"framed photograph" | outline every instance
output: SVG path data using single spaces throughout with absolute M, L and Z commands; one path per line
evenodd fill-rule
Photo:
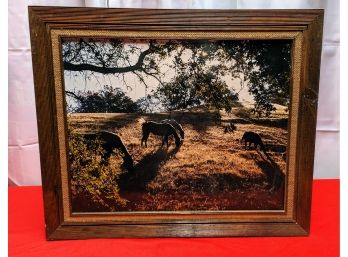
M 309 233 L 318 90 L 323 20 L 323 10 L 175 10 L 29 7 L 33 68 L 36 99 L 46 230 L 48 240 L 116 237 L 214 237 L 237 236 L 286 236 L 305 235 Z

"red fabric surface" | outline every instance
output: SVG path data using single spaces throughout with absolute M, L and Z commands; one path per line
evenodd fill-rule
M 53 241 L 45 241 L 42 196 L 41 187 L 9 187 L 9 256 L 43 257 L 45 256 L 52 257 L 67 256 L 72 257 L 79 256 L 88 257 L 119 256 L 143 256 L 147 257 L 154 256 L 179 256 L 202 257 L 219 256 L 268 257 L 273 256 L 290 257 L 318 257 L 322 256 L 329 257 L 339 256 L 339 180 L 315 180 L 313 188 L 313 199 L 311 233 L 309 237 L 271 237 L 239 238 L 179 238 L 137 239 L 93 239 L 87 240 Z

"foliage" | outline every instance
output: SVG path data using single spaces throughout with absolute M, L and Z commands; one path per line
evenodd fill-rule
M 105 84 L 102 90 L 95 92 L 90 91 L 84 92 L 79 91 L 77 94 L 71 92 L 67 92 L 67 95 L 74 97 L 78 102 L 78 106 L 74 110 L 74 112 L 83 113 L 95 113 L 104 112 L 113 113 L 111 112 L 127 113 L 138 112 L 139 110 L 137 103 L 136 103 L 122 91 L 118 88 L 114 88 Z
M 289 104 L 291 60 L 291 42 L 284 40 L 261 41 L 255 40 L 248 40 L 235 42 L 227 41 L 221 41 L 217 43 L 218 47 L 223 50 L 220 54 L 220 58 L 227 61 L 225 66 L 230 70 L 230 74 L 233 79 L 239 79 L 241 83 L 241 87 L 247 86 L 249 92 L 254 98 L 255 103 L 254 112 L 260 117 L 264 115 L 269 116 L 275 109 L 273 104 L 278 103 L 286 106 Z
M 261 81 L 256 79 L 257 78 L 252 77 L 251 80 L 252 85 L 249 89 L 249 90 L 254 96 L 254 98 L 255 102 L 253 111 L 258 117 L 262 117 L 262 115 L 268 116 L 272 113 L 271 112 L 276 110 L 272 103 L 272 95 L 269 89 L 265 85 L 265 83 L 262 83 L 262 79 Z
M 289 104 L 291 61 L 291 40 L 223 40 L 219 41 L 197 40 L 169 40 L 165 41 L 147 40 L 134 40 L 130 42 L 113 39 L 93 39 L 89 38 L 73 39 L 65 38 L 62 44 L 63 63 L 65 71 L 80 72 L 87 71 L 91 73 L 111 74 L 124 80 L 124 74 L 132 73 L 144 87 L 149 88 L 148 81 L 156 81 L 158 86 L 153 95 L 166 109 L 171 110 L 205 104 L 230 111 L 237 99 L 238 93 L 231 90 L 226 83 L 227 80 L 239 80 L 241 89 L 246 87 L 255 100 L 254 112 L 260 116 L 267 116 L 274 111 L 274 103 L 285 105 Z M 94 108 L 94 104 L 100 106 L 100 101 L 106 100 L 90 92 L 79 94 L 94 103 L 83 111 L 114 111 L 121 112 L 125 109 L 104 107 L 100 109 Z M 135 106 L 129 110 L 151 112 L 155 102 L 146 95 L 144 99 L 139 100 L 141 106 L 138 110 Z M 169 70 L 172 76 L 168 82 L 166 74 Z M 102 89 L 97 95 L 104 91 L 112 91 Z
M 238 117 L 245 119 L 250 119 L 251 117 L 251 110 L 249 108 L 241 107 L 239 108 L 238 108 L 235 114 Z
M 160 84 L 156 91 L 154 92 L 154 96 L 158 99 L 167 110 L 183 109 L 189 107 L 197 106 L 202 104 L 214 107 L 220 110 L 223 109 L 230 112 L 234 103 L 238 100 L 238 96 L 233 90 L 229 89 L 227 83 L 221 78 L 226 74 L 223 65 L 210 62 L 214 57 L 212 56 L 213 52 L 211 48 L 215 44 L 210 44 L 204 41 L 184 41 L 179 55 L 174 58 L 171 68 L 175 70 L 176 76 L 169 82 Z M 186 60 L 182 57 L 184 50 Z
M 260 67 L 258 71 L 253 71 L 250 75 L 250 82 L 251 80 L 250 91 L 253 95 L 257 104 L 255 110 L 257 112 L 261 112 L 267 116 L 271 113 L 270 112 L 276 110 L 272 104 L 277 99 L 277 103 L 281 102 L 288 107 L 289 101 L 290 88 L 291 54 L 291 43 L 283 44 L 274 42 L 273 44 L 265 43 L 256 57 L 256 60 Z M 256 89 L 260 88 L 260 81 L 264 81 L 264 87 L 256 92 Z
M 146 97 L 142 97 L 140 98 L 135 102 L 138 107 L 138 112 L 143 113 L 151 113 L 155 111 L 159 103 L 158 102 L 152 95 L 147 95 Z
M 234 101 L 237 101 L 238 97 L 234 92 L 230 90 L 224 82 L 211 76 L 211 74 L 203 74 L 200 78 L 192 77 L 188 81 L 183 78 L 177 78 L 173 81 L 158 87 L 155 93 L 155 97 L 159 99 L 163 106 L 168 110 L 174 110 L 197 106 L 203 104 L 214 107 L 218 109 L 224 109 L 229 112 L 231 111 Z
M 116 203 L 121 206 L 126 204 L 126 201 L 119 196 L 119 189 L 116 180 L 121 172 L 120 166 L 122 162 L 117 165 L 108 165 L 103 162 L 101 158 L 103 151 L 98 140 L 96 140 L 87 144 L 82 135 L 71 133 L 68 136 L 69 147 L 70 181 L 72 196 L 75 197 L 83 195 L 90 197 L 93 202 L 110 210 L 114 210 L 116 206 L 110 204 L 109 202 Z

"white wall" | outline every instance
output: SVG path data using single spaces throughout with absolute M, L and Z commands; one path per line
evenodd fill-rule
M 208 0 L 204 1 L 166 0 L 110 0 L 108 4 L 111 7 L 177 8 L 213 8 L 220 9 L 233 8 L 241 9 L 312 8 L 325 8 L 324 27 L 324 35 L 320 83 L 319 103 L 314 174 L 315 178 L 339 178 L 339 135 L 340 131 L 339 120 L 339 92 L 340 88 L 339 73 L 340 36 L 339 31 L 339 0 L 326 1 L 322 0 L 294 0 L 290 1 L 276 0 L 246 0 L 224 1 Z M 41 184 L 38 142 L 35 109 L 34 88 L 33 83 L 28 22 L 27 5 L 86 6 L 92 6 L 107 7 L 107 1 L 99 0 L 55 0 L 51 1 L 39 0 L 26 1 L 22 0 L 9 1 L 9 37 L 8 41 L 9 85 L 9 183 L 19 185 L 37 185 Z

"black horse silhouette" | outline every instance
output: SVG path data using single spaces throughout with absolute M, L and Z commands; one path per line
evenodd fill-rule
M 155 135 L 161 136 L 163 137 L 162 142 L 162 146 L 166 143 L 169 148 L 169 144 L 168 139 L 170 135 L 174 135 L 176 147 L 179 147 L 181 144 L 181 140 L 177 133 L 175 129 L 171 124 L 167 123 L 159 123 L 151 121 L 147 121 L 149 122 L 144 122 L 142 125 L 142 132 L 143 136 L 141 142 L 141 147 L 145 142 L 145 147 L 147 147 L 147 140 L 150 134 L 151 133 Z
M 126 169 L 131 172 L 133 171 L 134 167 L 133 163 L 133 159 L 129 152 L 128 151 L 121 138 L 116 134 L 111 132 L 105 131 L 98 131 L 100 132 L 82 134 L 84 138 L 87 142 L 87 144 L 92 142 L 96 140 L 100 140 L 101 144 L 101 148 L 102 147 L 104 151 L 102 157 L 102 159 L 104 163 L 108 163 L 108 161 L 110 157 L 114 150 L 115 149 L 119 150 L 123 155 L 123 164 Z
M 179 131 L 180 136 L 183 141 L 184 137 L 185 136 L 184 131 L 181 124 L 176 121 L 177 120 L 171 119 L 166 119 L 159 121 L 162 123 L 168 123 L 172 125 L 177 131 Z
M 249 150 L 250 148 L 253 143 L 256 150 L 258 146 L 264 151 L 266 151 L 266 149 L 259 134 L 258 134 L 254 132 L 248 131 L 244 133 L 242 138 L 241 141 L 242 143 L 244 139 L 245 147 L 246 150 L 247 148 L 247 143 L 249 143 Z

